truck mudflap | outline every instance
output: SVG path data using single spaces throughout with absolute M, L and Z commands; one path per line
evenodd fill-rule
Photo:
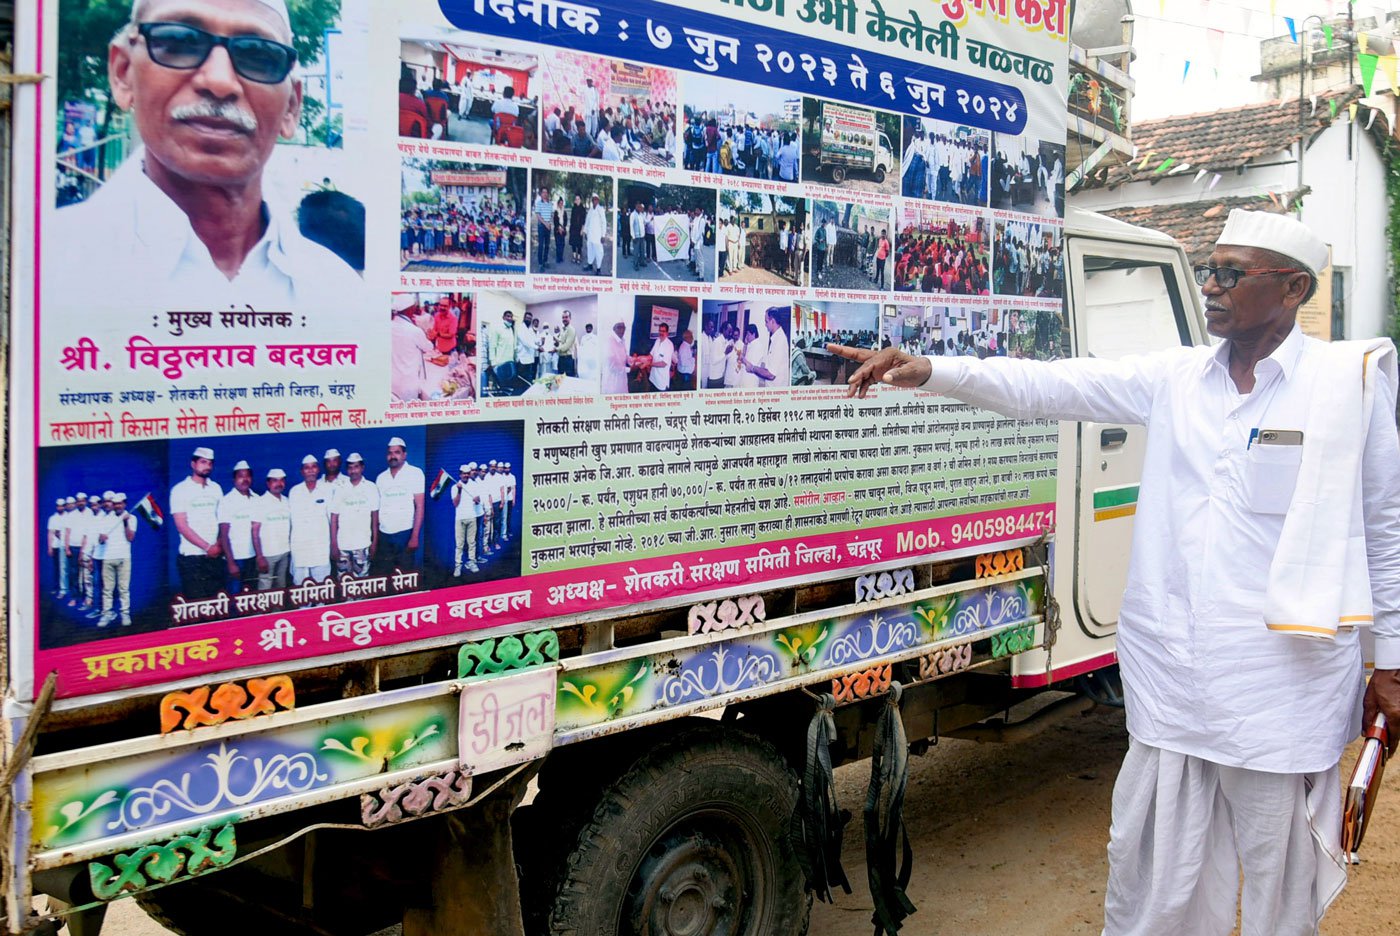
M 473 778 L 536 760 L 556 746 L 824 682 L 845 702 L 888 685 L 889 665 L 911 660 L 930 678 L 958 671 L 957 661 L 974 642 L 989 642 L 993 658 L 1032 648 L 1045 601 L 1045 578 L 1032 568 L 916 590 L 913 570 L 900 569 L 858 577 L 855 603 L 767 620 L 761 595 L 693 606 L 687 636 L 562 659 L 554 631 L 479 640 L 459 648 L 459 678 L 297 708 L 291 679 L 254 680 L 169 694 L 161 701 L 162 719 L 147 736 L 34 757 L 22 770 L 32 784 L 32 799 L 14 804 L 31 833 L 18 863 L 35 872 L 83 864 L 94 895 L 103 901 L 229 866 L 240 858 L 238 829 L 247 822 L 335 801 L 350 801 L 344 815 L 366 828 L 381 828 L 473 803 Z M 26 880 L 15 891 L 28 895 Z

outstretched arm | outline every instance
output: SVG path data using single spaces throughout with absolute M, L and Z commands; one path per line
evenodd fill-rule
M 1048 362 L 998 358 L 981 360 L 974 357 L 932 358 L 910 356 L 893 347 L 875 351 L 831 344 L 827 350 L 862 364 L 849 378 L 850 396 L 863 396 L 877 383 L 912 389 L 924 389 L 1012 417 L 1145 424 L 1151 409 L 1152 394 L 1171 356 L 1181 353 L 1178 349 L 1114 361 L 1079 358 Z

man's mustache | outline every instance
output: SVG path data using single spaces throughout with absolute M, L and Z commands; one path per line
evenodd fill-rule
M 170 119 L 180 122 L 203 119 L 219 120 L 229 123 L 246 132 L 251 133 L 257 131 L 258 123 L 256 116 L 251 112 L 232 102 L 219 102 L 203 100 L 195 103 L 177 106 L 170 111 Z

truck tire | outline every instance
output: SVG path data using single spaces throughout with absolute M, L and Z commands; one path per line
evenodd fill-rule
M 831 166 L 830 173 L 832 184 L 839 185 L 845 181 L 847 173 L 844 167 L 840 166 Z
M 652 749 L 606 789 L 568 857 L 552 910 L 550 933 L 562 936 L 799 936 L 807 932 L 811 898 L 786 829 L 798 795 L 795 778 L 773 746 L 745 733 L 712 725 L 684 732 Z
M 883 184 L 886 178 L 887 174 L 886 168 L 883 166 L 877 166 L 874 173 L 874 180 L 876 184 Z

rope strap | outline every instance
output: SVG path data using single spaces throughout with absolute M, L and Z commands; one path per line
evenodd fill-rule
M 877 722 L 872 759 L 872 772 L 864 809 L 864 817 L 868 879 L 874 906 L 872 917 L 874 936 L 892 936 L 900 930 L 906 917 L 917 911 L 905 892 L 912 875 L 912 850 L 903 819 L 903 806 L 908 777 L 908 745 L 899 710 L 902 686 L 894 681 L 887 697 L 887 703 Z
M 791 820 L 791 834 L 806 881 L 806 886 L 820 901 L 833 902 L 831 887 L 837 885 L 850 895 L 851 888 L 841 864 L 841 852 L 844 829 L 851 816 L 849 811 L 840 809 L 836 801 L 830 747 L 835 737 L 834 698 L 830 693 L 817 696 L 817 709 L 808 725 L 805 749 L 805 764 L 798 801 Z

